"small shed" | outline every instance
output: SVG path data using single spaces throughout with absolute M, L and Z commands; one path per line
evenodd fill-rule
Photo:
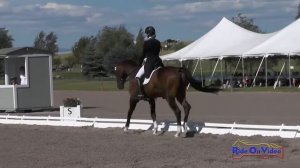
M 2 69 L 4 72 L 0 77 L 1 84 L 0 87 L 0 110 L 3 111 L 33 110 L 40 109 L 44 109 L 53 107 L 53 89 L 52 66 L 52 53 L 48 51 L 43 50 L 30 47 L 21 47 L 17 48 L 8 48 L 0 49 L 0 63 L 2 63 Z

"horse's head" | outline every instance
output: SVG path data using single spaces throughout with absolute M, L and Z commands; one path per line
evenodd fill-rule
M 135 70 L 137 70 L 137 64 L 132 61 L 122 61 L 124 62 L 117 63 L 115 66 L 115 74 L 117 82 L 117 85 L 118 89 L 124 89 L 124 87 L 127 77 L 130 76 L 135 75 Z

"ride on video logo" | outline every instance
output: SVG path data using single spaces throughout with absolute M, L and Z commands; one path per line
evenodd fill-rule
M 276 144 L 272 143 L 256 143 L 258 144 L 249 143 L 243 140 L 238 140 L 234 142 L 232 146 L 232 158 L 235 159 L 240 159 L 247 156 L 257 157 L 263 159 L 267 159 L 275 157 L 282 159 L 284 158 L 284 150 L 283 146 L 280 146 Z

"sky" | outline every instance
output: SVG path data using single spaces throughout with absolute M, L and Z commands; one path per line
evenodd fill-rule
M 212 28 L 224 17 L 230 19 L 240 13 L 250 18 L 254 19 L 255 24 L 259 26 L 264 32 L 271 32 L 279 30 L 292 22 L 297 14 L 300 0 L 0 0 L 0 27 L 5 27 L 13 37 L 14 41 L 13 43 L 14 47 L 32 46 L 35 38 L 41 30 L 47 33 L 54 32 L 58 37 L 58 42 L 59 48 L 70 49 L 79 38 L 83 36 L 95 36 L 104 26 L 108 26 L 112 27 L 122 25 L 126 27 L 129 32 L 136 36 L 140 28 L 144 28 L 150 25 L 155 27 L 157 34 L 157 39 L 163 41 L 167 39 L 171 39 L 187 41 L 192 41 L 197 39 L 206 33 Z

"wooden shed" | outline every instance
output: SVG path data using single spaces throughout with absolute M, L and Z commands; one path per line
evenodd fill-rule
M 30 110 L 50 108 L 53 107 L 53 89 L 52 66 L 52 55 L 50 52 L 30 47 L 21 47 L 19 48 L 8 48 L 0 49 L 0 56 L 1 62 L 5 65 L 2 65 L 4 71 L 4 75 L 0 79 L 2 81 L 2 85 L 0 85 L 0 111 L 7 111 Z

